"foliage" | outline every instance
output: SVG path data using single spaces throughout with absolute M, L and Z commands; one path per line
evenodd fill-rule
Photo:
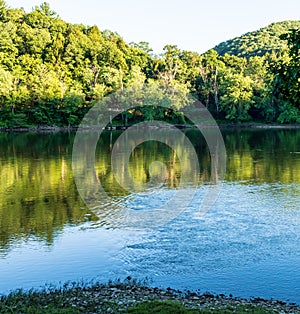
M 241 36 L 221 43 L 213 48 L 221 55 L 225 55 L 226 53 L 240 57 L 263 56 L 267 53 L 278 52 L 283 50 L 287 48 L 287 43 L 279 36 L 286 33 L 291 29 L 300 29 L 300 21 L 285 21 L 281 22 L 273 23 L 265 27 L 253 32 L 249 32 Z
M 281 123 L 300 123 L 300 111 L 298 108 L 290 106 L 288 103 L 283 103 L 279 108 L 279 115 L 277 120 Z
M 225 118 L 229 120 L 239 121 L 246 121 L 250 119 L 249 112 L 248 114 L 250 108 L 253 103 L 252 96 L 252 82 L 250 77 L 235 73 L 233 74 L 229 72 L 228 74 L 224 76 L 224 88 L 226 92 L 221 99 L 221 108 L 226 115 Z
M 154 55 L 148 43 L 144 42 L 126 44 L 119 34 L 107 30 L 101 31 L 95 26 L 76 25 L 65 22 L 45 2 L 28 13 L 22 9 L 11 9 L 1 0 L 0 7 L 0 127 L 9 128 L 34 125 L 73 126 L 79 125 L 86 112 L 100 99 L 112 93 L 133 87 L 142 87 L 146 82 L 152 89 L 155 97 L 154 87 L 161 86 L 175 90 L 180 94 L 190 94 L 202 102 L 217 119 L 237 122 L 248 121 L 291 123 L 299 123 L 299 112 L 290 106 L 299 106 L 299 21 L 289 21 L 273 24 L 256 32 L 249 33 L 233 40 L 223 43 L 201 55 L 197 53 L 183 50 L 174 45 L 166 45 L 161 55 Z M 139 112 L 143 119 L 166 118 L 165 113 L 144 107 Z M 170 123 L 184 123 L 185 118 L 174 115 L 167 115 Z M 123 112 L 121 122 L 138 117 L 129 112 Z M 174 104 L 177 109 L 183 106 L 178 97 Z M 288 32 L 291 27 L 294 31 Z
M 289 48 L 288 54 L 284 55 L 280 57 L 277 63 L 273 64 L 273 69 L 272 69 L 275 74 L 274 85 L 274 95 L 279 101 L 283 100 L 299 109 L 300 109 L 300 29 L 293 29 L 289 33 L 281 35 L 281 38 L 286 40 L 288 44 Z M 298 111 L 298 120 L 300 117 Z

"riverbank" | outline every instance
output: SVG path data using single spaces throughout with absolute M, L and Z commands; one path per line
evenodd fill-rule
M 49 126 L 46 125 L 44 126 L 19 127 L 14 128 L 10 128 L 0 127 L 0 132 L 39 132 L 44 133 L 67 132 L 74 132 L 80 129 L 98 129 L 94 127 L 90 127 L 80 128 L 76 126 L 65 126 L 67 127 Z M 300 129 L 300 124 L 274 124 L 252 123 L 219 123 L 218 125 L 220 129 Z M 124 130 L 135 125 L 131 125 L 123 126 L 125 125 L 118 125 L 108 126 L 104 129 L 111 130 Z M 177 124 L 174 125 L 170 124 L 166 124 L 165 128 L 170 128 L 171 126 L 176 127 L 180 129 L 191 129 L 196 127 L 191 125 Z M 215 128 L 215 125 L 206 124 L 202 126 L 208 128 L 210 127 Z M 158 128 L 162 128 L 161 124 Z
M 198 293 L 187 291 L 180 291 L 169 288 L 165 290 L 157 288 L 150 287 L 137 282 L 128 277 L 124 282 L 117 281 L 113 283 L 111 282 L 107 284 L 95 283 L 89 286 L 82 284 L 76 284 L 64 285 L 61 289 L 48 288 L 41 291 L 32 291 L 24 292 L 20 291 L 14 292 L 7 296 L 2 296 L 0 300 L 0 313 L 4 314 L 9 313 L 300 313 L 300 305 L 290 304 L 276 300 L 267 300 L 259 298 L 246 299 L 231 296 L 219 295 L 214 295 L 210 293 Z

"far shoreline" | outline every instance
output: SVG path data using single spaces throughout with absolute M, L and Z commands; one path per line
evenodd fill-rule
M 78 126 L 47 126 L 49 125 L 33 126 L 7 127 L 0 127 L 0 133 L 24 133 L 29 132 L 46 133 L 69 132 L 75 132 L 79 130 L 106 130 L 110 131 L 121 130 L 125 130 L 139 124 L 121 125 L 116 125 L 108 126 L 103 129 L 91 126 L 84 127 Z M 221 130 L 228 129 L 273 129 L 271 130 L 280 129 L 300 129 L 300 124 L 275 124 L 253 123 L 222 123 L 217 124 Z M 167 124 L 165 128 L 167 129 L 173 127 L 184 130 L 195 129 L 197 127 L 192 125 L 178 124 Z M 204 124 L 200 127 L 207 128 L 216 128 L 216 125 L 210 124 Z M 159 126 L 154 128 L 164 129 L 164 127 Z

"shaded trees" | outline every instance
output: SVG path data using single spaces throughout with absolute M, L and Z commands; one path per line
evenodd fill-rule
M 275 75 L 275 81 L 274 92 L 277 97 L 282 99 L 299 108 L 300 108 L 300 30 L 294 29 L 288 33 L 281 36 L 281 38 L 287 40 L 289 48 L 288 55 L 282 56 L 276 64 L 274 69 Z
M 272 86 L 274 101 L 278 107 L 279 116 L 278 121 L 283 123 L 300 122 L 300 29 L 293 29 L 287 33 L 280 36 L 281 38 L 286 40 L 289 48 L 288 52 L 281 55 L 277 61 L 271 64 L 271 71 L 274 75 L 274 78 Z

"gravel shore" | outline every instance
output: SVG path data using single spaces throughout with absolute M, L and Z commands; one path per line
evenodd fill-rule
M 117 285 L 100 285 L 97 289 L 93 289 L 85 291 L 85 297 L 99 300 L 99 303 L 109 301 L 115 302 L 124 309 L 128 307 L 147 300 L 177 301 L 184 305 L 187 308 L 202 310 L 208 308 L 212 309 L 217 308 L 222 308 L 230 306 L 249 305 L 260 306 L 270 310 L 275 313 L 300 313 L 300 305 L 292 304 L 276 300 L 267 300 L 260 298 L 247 299 L 241 298 L 230 297 L 223 295 L 215 295 L 208 293 L 200 294 L 188 291 L 187 292 L 183 292 L 169 288 L 165 290 L 145 286 L 121 284 Z M 113 312 L 118 309 L 110 308 L 112 309 L 106 309 L 107 312 Z
M 240 306 L 249 305 L 256 307 L 261 307 L 273 313 L 300 313 L 300 305 L 293 303 L 288 303 L 277 300 L 269 300 L 258 298 L 247 299 L 230 296 L 226 296 L 222 294 L 218 295 L 214 295 L 210 293 L 204 293 L 202 294 L 189 291 L 184 291 L 175 290 L 170 288 L 162 289 L 151 287 L 137 283 L 130 278 L 123 282 L 117 282 L 105 284 L 97 283 L 89 287 L 73 288 L 67 290 L 66 301 L 76 308 L 82 308 L 88 304 L 97 304 L 97 311 L 94 313 L 119 313 L 126 312 L 128 307 L 135 306 L 141 302 L 157 300 L 164 301 L 176 301 L 185 306 L 185 308 L 198 310 L 200 311 L 208 309 L 211 310 L 231 307 L 235 308 Z
M 120 281 L 110 282 L 106 284 L 99 283 L 95 283 L 88 285 L 75 283 L 64 286 L 60 288 L 46 288 L 41 291 L 16 291 L 7 296 L 0 296 L 0 313 L 39 313 L 87 313 L 91 314 L 96 313 L 127 313 L 129 308 L 136 307 L 146 302 L 162 302 L 166 303 L 175 302 L 185 310 L 175 313 L 183 313 L 190 311 L 193 313 L 281 313 L 300 313 L 300 305 L 285 302 L 277 300 L 267 300 L 260 298 L 256 298 L 248 299 L 222 295 L 215 295 L 208 293 L 197 293 L 189 291 L 184 291 L 174 290 L 170 288 L 162 289 L 148 286 L 135 281 L 129 277 L 123 282 Z M 147 312 L 135 312 L 133 313 L 149 313 Z M 54 307 L 57 311 L 52 311 Z M 58 311 L 60 308 L 63 312 Z

